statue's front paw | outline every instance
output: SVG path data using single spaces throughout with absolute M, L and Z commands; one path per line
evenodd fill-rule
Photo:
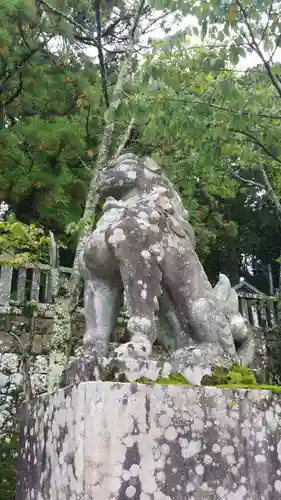
M 146 359 L 150 356 L 152 351 L 152 347 L 150 341 L 145 337 L 130 341 L 116 348 L 114 352 L 114 356 L 120 359 L 127 358 L 146 358 Z

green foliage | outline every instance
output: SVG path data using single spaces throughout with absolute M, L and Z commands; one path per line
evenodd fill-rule
M 91 168 L 81 162 L 80 158 L 88 162 L 87 152 L 90 148 L 93 155 L 99 141 L 100 126 L 98 119 L 101 101 L 98 67 L 76 47 L 72 37 L 72 29 L 65 31 L 65 22 L 59 22 L 51 16 L 43 16 L 33 1 L 25 0 L 14 2 L 2 1 L 1 6 L 0 37 L 1 58 L 0 66 L 1 104 L 4 118 L 0 124 L 0 198 L 8 203 L 19 220 L 28 224 L 38 222 L 48 229 L 54 230 L 56 234 L 63 235 L 65 226 L 71 222 L 79 219 L 85 199 Z M 64 37 L 65 42 L 64 47 L 52 48 L 51 40 L 60 34 Z
M 276 206 L 269 191 L 261 192 L 260 186 L 264 183 L 261 168 L 265 171 L 278 199 L 281 192 L 280 162 L 281 158 L 280 138 L 280 65 L 270 62 L 266 66 L 258 48 L 263 46 L 269 55 L 275 53 L 280 39 L 280 17 L 273 13 L 270 2 L 243 3 L 241 7 L 235 3 L 225 2 L 226 8 L 222 7 L 222 3 L 216 0 L 209 2 L 189 2 L 186 11 L 197 18 L 198 25 L 186 28 L 185 35 L 179 33 L 154 44 L 152 53 L 147 56 L 131 96 L 127 104 L 136 118 L 138 132 L 133 138 L 132 144 L 137 151 L 152 151 L 156 159 L 161 158 L 162 164 L 178 187 L 196 229 L 199 253 L 211 277 L 214 281 L 219 270 L 227 273 L 234 282 L 242 272 L 246 272 L 244 258 L 251 264 L 255 275 L 261 274 L 264 264 L 277 260 L 280 246 L 279 221 L 276 216 Z M 245 71 L 236 66 L 246 55 L 254 52 L 260 62 L 256 67 Z M 198 37 L 198 29 L 202 31 L 203 44 L 194 44 L 194 35 Z M 279 266 L 274 266 L 274 276 L 278 280 Z M 236 173 L 246 180 L 239 185 Z M 281 3 L 277 1 L 274 8 L 277 13 Z M 260 184 L 248 184 L 248 179 Z
M 19 450 L 18 435 L 11 432 L 5 434 L 0 436 L 0 500 L 15 500 L 16 480 L 16 458 L 18 454 Z
M 237 185 L 226 173 L 225 163 L 218 157 L 219 149 L 219 137 L 214 139 L 211 124 L 210 108 L 205 103 L 209 90 L 215 86 L 213 74 L 202 72 L 201 67 L 208 58 L 206 51 L 192 55 L 180 48 L 186 40 L 180 40 L 169 52 L 159 53 L 153 58 L 149 56 L 143 67 L 137 89 L 132 97 L 132 111 L 135 115 L 139 130 L 139 142 L 134 141 L 134 146 L 137 152 L 142 151 L 143 144 L 163 166 L 179 190 L 184 202 L 190 213 L 192 222 L 196 228 L 199 252 L 201 256 L 209 252 L 216 239 L 229 232 L 221 213 L 217 198 L 228 198 L 234 196 Z M 144 86 L 142 81 L 147 78 L 150 84 Z M 215 132 L 221 136 L 221 131 L 216 127 Z
M 38 302 L 34 301 L 28 301 L 23 305 L 22 312 L 25 317 L 30 318 L 35 314 L 38 309 Z
M 252 70 L 242 71 L 236 68 L 247 52 L 257 52 L 257 44 L 268 52 L 278 47 L 280 30 L 279 0 L 271 13 L 270 2 L 244 2 L 247 14 L 234 2 L 164 2 L 156 0 L 149 5 L 175 13 L 178 18 L 190 14 L 196 17 L 197 24 L 154 42 L 141 67 L 134 61 L 134 81 L 128 81 L 117 110 L 116 147 L 131 117 L 135 117 L 135 129 L 129 144 L 136 152 L 153 155 L 161 163 L 177 186 L 188 209 L 197 234 L 197 250 L 213 280 L 220 269 L 236 280 L 242 267 L 241 255 L 252 256 L 257 269 L 267 256 L 274 261 L 281 242 L 276 218 L 267 197 L 256 196 L 256 189 L 245 184 L 246 191 L 242 197 L 232 171 L 261 182 L 260 165 L 264 165 L 278 197 L 281 191 L 280 160 L 281 156 L 278 81 L 281 66 L 270 63 L 271 77 L 263 63 Z M 2 1 L 0 28 L 0 80 L 3 102 L 0 124 L 0 199 L 8 201 L 20 221 L 28 223 L 38 222 L 47 229 L 51 229 L 68 243 L 75 240 L 89 182 L 103 129 L 104 106 L 98 65 L 81 51 L 81 34 L 64 19 L 48 11 L 47 17 L 31 0 Z M 102 6 L 102 22 L 107 33 L 106 44 L 116 48 L 117 32 L 127 37 L 132 11 L 123 1 L 111 2 Z M 96 35 L 94 7 L 86 0 L 71 1 L 64 5 L 56 0 L 51 4 L 67 13 L 72 12 L 75 20 Z M 123 56 L 113 52 L 109 56 L 105 53 L 109 97 L 116 80 L 119 61 Z M 51 52 L 51 41 L 60 35 L 65 43 Z M 247 206 L 249 197 L 262 208 L 256 212 Z M 257 43 L 251 42 L 250 27 Z M 258 146 L 259 142 L 266 146 L 266 150 Z M 238 188 L 240 205 L 236 202 Z M 118 22 L 119 12 L 124 14 Z
M 48 256 L 48 246 L 50 241 L 49 237 L 45 236 L 44 231 L 36 226 L 35 224 L 27 225 L 17 221 L 14 217 L 10 217 L 6 220 L 0 220 L 0 265 L 4 265 L 14 267 L 18 267 L 23 266 L 29 262 Z

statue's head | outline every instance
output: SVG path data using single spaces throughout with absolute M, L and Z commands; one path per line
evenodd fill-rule
M 149 179 L 158 175 L 163 175 L 162 168 L 151 158 L 147 156 L 143 157 L 140 157 L 132 153 L 126 153 L 121 155 L 116 159 L 110 163 L 108 171 L 115 172 L 122 172 L 126 173 L 130 176 L 131 172 L 139 175 L 141 174 Z
M 104 198 L 112 196 L 116 199 L 121 200 L 131 192 L 134 198 L 139 199 L 144 195 L 146 196 L 154 191 L 164 194 L 170 199 L 173 207 L 173 211 L 180 217 L 186 220 L 190 219 L 188 212 L 184 207 L 180 197 L 160 166 L 150 157 L 139 157 L 132 153 L 125 153 L 110 163 L 108 167 L 102 171 L 100 190 Z
M 107 167 L 102 170 L 99 189 L 103 196 L 113 196 L 116 198 L 120 199 L 130 191 L 136 187 L 140 195 L 143 192 L 149 192 L 155 185 L 165 185 L 170 188 L 169 181 L 163 173 L 161 167 L 158 166 L 154 160 L 148 157 L 139 157 L 131 153 L 127 153 L 120 156 L 115 160 L 110 163 Z

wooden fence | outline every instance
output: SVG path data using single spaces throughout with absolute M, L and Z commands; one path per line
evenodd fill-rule
M 36 265 L 29 264 L 26 268 L 22 268 L 0 267 L 0 306 L 2 308 L 11 304 L 21 305 L 29 301 L 35 301 L 44 304 L 50 304 L 52 301 L 52 286 L 50 272 L 50 266 L 42 264 Z M 71 268 L 61 267 L 60 270 L 60 277 L 63 278 L 69 276 L 72 270 Z
M 52 297 L 52 290 L 50 272 L 50 267 L 47 265 L 34 265 L 30 264 L 25 268 L 12 268 L 0 267 L 0 308 L 3 313 L 9 305 L 14 304 L 19 306 L 27 301 L 35 301 L 41 304 L 50 304 Z M 246 295 L 242 290 L 237 290 L 239 298 L 239 308 L 242 315 L 249 320 L 254 327 L 271 328 L 277 324 L 278 320 L 278 314 L 276 302 L 268 300 L 270 298 L 253 294 Z M 71 273 L 71 268 L 60 267 L 60 277 L 63 279 L 68 277 Z
M 278 322 L 278 313 L 276 299 L 268 297 L 264 298 L 264 297 L 249 295 L 240 295 L 238 292 L 239 306 L 239 310 L 242 316 L 249 320 L 250 324 L 255 327 L 266 328 L 272 328 L 276 326 Z

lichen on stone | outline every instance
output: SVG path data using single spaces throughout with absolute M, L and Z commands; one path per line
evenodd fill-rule
M 131 498 L 135 500 L 170 500 L 181 499 L 190 500 L 211 498 L 218 500 L 276 500 L 280 498 L 281 483 L 280 478 L 281 457 L 280 420 L 281 411 L 280 396 L 272 395 L 267 391 L 236 391 L 202 387 L 174 387 L 157 384 L 131 384 L 88 382 L 47 395 L 33 404 L 28 404 L 23 408 L 21 428 L 21 450 L 19 466 L 19 484 L 20 498 L 61 500 L 96 499 L 107 500 Z M 42 465 L 42 455 L 45 459 Z

